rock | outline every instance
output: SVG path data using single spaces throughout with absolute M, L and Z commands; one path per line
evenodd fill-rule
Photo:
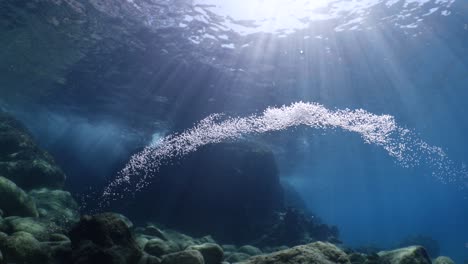
M 165 230 L 165 232 L 164 233 L 168 240 L 173 241 L 180 249 L 184 249 L 190 246 L 195 245 L 200 242 L 198 241 L 197 241 L 193 238 L 187 235 L 176 232 L 172 230 Z
M 335 243 L 342 243 L 338 240 L 339 232 L 338 227 L 325 225 L 319 221 L 313 216 L 308 214 L 302 210 L 291 207 L 280 213 L 275 222 L 275 224 L 271 225 L 262 237 L 254 242 L 255 244 L 261 246 L 274 246 L 283 245 L 292 246 L 301 245 L 317 241 L 325 241 Z
M 2 252 L 0 250 L 0 264 L 3 264 L 4 262 L 4 260 Z
M 15 232 L 12 236 L 0 239 L 0 249 L 4 254 L 4 261 L 7 263 L 17 263 L 40 264 L 47 263 L 48 259 L 47 249 L 36 239 L 30 234 L 26 232 Z
M 143 255 L 139 261 L 138 264 L 160 264 L 161 262 L 162 261 L 158 258 L 154 256 L 147 254 L 143 254 Z
M 431 258 L 439 257 L 440 253 L 440 249 L 438 241 L 429 236 L 425 235 L 412 235 L 414 236 L 409 236 L 402 240 L 397 246 L 399 248 L 407 247 L 412 246 L 419 245 L 417 246 L 422 246 Z
M 160 257 L 167 254 L 172 253 L 178 250 L 178 247 L 172 243 L 167 241 L 164 241 L 158 238 L 154 238 L 156 239 L 152 239 L 147 242 L 144 248 L 144 251 L 154 256 L 159 257 Z
M 455 263 L 451 258 L 444 256 L 440 256 L 438 257 L 431 263 L 436 264 L 455 264 Z
M 237 247 L 235 245 L 225 244 L 226 245 L 222 245 L 223 250 L 227 252 L 233 252 L 237 251 Z
M 381 260 L 389 264 L 431 264 L 431 261 L 426 251 L 423 247 L 419 246 L 412 246 L 404 248 L 389 251 L 382 251 L 378 253 Z
M 285 250 L 269 254 L 252 257 L 240 263 L 249 264 L 265 264 L 269 263 L 282 264 L 298 264 L 307 263 L 322 264 L 341 263 L 350 264 L 348 257 L 345 253 L 334 245 L 329 243 L 319 242 L 315 242 L 310 244 L 298 246 Z
M 213 243 L 203 243 L 205 244 L 198 245 L 194 245 L 187 248 L 189 250 L 195 250 L 199 251 L 202 255 L 206 264 L 219 264 L 222 262 L 224 255 L 223 249 L 218 245 Z
M 29 196 L 33 198 L 36 204 L 37 208 L 42 211 L 40 214 L 41 217 L 48 219 L 48 221 L 52 221 L 57 224 L 64 227 L 70 227 L 74 223 L 76 223 L 79 219 L 79 209 L 78 205 L 69 192 L 64 191 L 60 190 L 50 190 L 46 188 L 41 188 L 29 192 Z
M 230 241 L 237 244 L 244 244 L 259 238 L 270 225 L 276 216 L 275 212 L 283 207 L 283 196 L 276 163 L 273 152 L 269 149 L 256 143 L 248 142 L 241 143 L 237 142 L 215 144 L 204 146 L 195 152 L 188 154 L 181 163 L 167 168 L 158 173 L 158 184 L 151 185 L 144 192 L 137 194 L 136 198 L 130 206 L 130 215 L 144 219 L 155 219 L 166 227 L 176 229 L 194 236 L 202 236 L 208 233 L 220 241 Z M 213 241 L 199 241 L 203 243 L 213 243 Z
M 165 236 L 163 231 L 162 231 L 158 228 L 153 225 L 146 226 L 143 232 L 144 234 L 157 237 L 163 240 L 168 240 L 166 236 Z
M 139 235 L 137 235 L 135 241 L 136 239 L 136 242 L 139 247 L 139 248 L 143 250 L 145 248 L 146 244 L 149 240 L 149 239 L 143 236 Z
M 348 256 L 350 260 L 351 264 L 385 264 L 380 262 L 380 257 L 376 254 L 375 253 L 368 255 L 360 253 L 352 253 L 348 255 Z
M 228 255 L 225 260 L 230 263 L 236 263 L 249 259 L 251 256 L 247 254 L 243 253 L 237 253 L 237 252 Z
M 263 252 L 259 249 L 253 246 L 249 245 L 244 245 L 238 249 L 239 252 L 247 254 L 251 256 L 258 255 L 262 254 Z
M 79 222 L 74 226 L 70 232 L 70 238 L 72 242 L 72 263 L 76 264 L 101 263 L 117 264 L 130 263 L 138 263 L 143 253 L 139 248 L 134 238 L 127 225 L 118 215 L 110 213 L 104 213 L 91 216 L 83 216 Z
M 30 217 L 23 217 L 25 218 L 17 217 L 6 217 L 2 222 L 0 226 L 0 231 L 4 232 L 8 234 L 12 234 L 16 232 L 24 231 L 32 235 L 40 241 L 45 241 L 49 239 L 49 233 L 56 232 L 60 229 L 54 224 L 42 219 Z
M 0 200 L 0 207 L 6 216 L 30 216 L 37 217 L 38 214 L 34 200 L 29 197 L 26 193 L 13 182 L 6 178 L 0 176 L 0 197 L 2 197 Z
M 174 253 L 173 253 L 163 256 L 161 263 L 164 264 L 204 264 L 204 260 L 202 255 L 199 251 L 195 250 L 186 250 Z
M 0 174 L 14 182 L 23 189 L 28 190 L 35 188 L 45 187 L 56 188 L 61 188 L 65 180 L 65 175 L 57 165 L 51 156 L 46 152 L 40 149 L 33 140 L 29 132 L 21 123 L 5 112 L 0 111 L 0 146 L 2 146 L 0 153 Z
M 62 234 L 60 234 L 54 233 L 49 236 L 49 241 L 58 242 L 71 242 L 71 240 L 66 236 Z

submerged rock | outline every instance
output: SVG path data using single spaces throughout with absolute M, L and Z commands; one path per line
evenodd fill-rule
M 38 264 L 42 264 L 47 263 L 49 257 L 47 253 L 48 252 L 40 242 L 30 234 L 26 232 L 15 232 L 12 236 L 4 237 L 0 237 L 0 249 L 4 254 L 4 261 L 7 263 L 19 263 Z
M 301 264 L 305 263 L 324 264 L 338 263 L 349 264 L 350 262 L 347 255 L 333 244 L 321 242 L 315 242 L 310 244 L 298 246 L 288 249 L 266 255 L 262 255 L 249 258 L 249 259 L 240 263 L 246 264 L 268 264 L 272 263 L 279 264 Z
M 34 200 L 29 197 L 22 189 L 18 187 L 15 183 L 8 179 L 0 176 L 0 207 L 5 215 L 6 216 L 29 216 L 38 217 L 38 212 Z
M 399 243 L 397 247 L 400 248 L 416 245 L 422 246 L 426 251 L 430 257 L 434 258 L 440 255 L 440 247 L 438 241 L 427 235 L 412 235 L 414 236 L 409 236 L 404 239 Z
M 244 244 L 259 238 L 275 219 L 277 210 L 281 210 L 283 205 L 283 193 L 274 156 L 271 150 L 256 143 L 249 142 L 237 143 L 222 143 L 201 147 L 197 152 L 191 153 L 178 164 L 162 168 L 158 175 L 158 183 L 150 186 L 138 195 L 131 209 L 133 215 L 141 215 L 141 219 L 147 219 L 149 215 L 162 224 L 170 228 L 174 228 L 195 236 L 201 236 L 209 233 L 217 240 L 232 243 Z
M 225 260 L 230 263 L 237 263 L 248 259 L 252 256 L 248 255 L 249 254 L 234 252 L 236 253 L 227 254 Z
M 37 146 L 29 132 L 21 123 L 5 112 L 0 111 L 0 146 L 3 146 L 0 150 L 0 174 L 9 179 L 22 188 L 26 190 L 43 187 L 60 188 L 64 185 L 65 175 L 48 153 L 42 150 Z
M 251 256 L 259 255 L 263 253 L 261 250 L 256 247 L 249 245 L 244 245 L 238 249 L 239 252 L 247 254 Z
M 441 256 L 437 257 L 435 260 L 434 259 L 432 263 L 435 264 L 455 264 L 455 263 L 451 258 L 444 256 Z
M 172 242 L 168 241 L 164 241 L 158 238 L 148 240 L 144 247 L 144 251 L 154 256 L 158 257 L 175 252 L 179 250 L 178 246 L 176 245 Z
M 173 253 L 166 255 L 162 258 L 162 264 L 203 264 L 205 263 L 202 255 L 199 251 L 195 250 L 186 250 L 174 253 Z
M 137 263 L 143 255 L 127 225 L 118 215 L 110 213 L 104 213 L 92 216 L 83 216 L 79 222 L 74 226 L 70 232 L 70 238 L 72 242 L 72 263 L 79 264 L 107 263 L 112 264 L 119 263 Z
M 411 247 L 402 248 L 390 251 L 383 251 L 378 253 L 382 261 L 389 264 L 431 264 L 431 261 L 426 251 L 423 247 L 419 246 L 409 246 Z
M 22 231 L 26 232 L 34 236 L 37 240 L 41 241 L 45 241 L 49 239 L 49 234 L 53 233 L 58 231 L 58 228 L 54 224 L 42 219 L 30 217 L 18 217 L 8 217 L 4 219 L 0 225 L 0 231 L 4 232 L 8 234 L 11 234 Z
M 219 245 L 212 243 L 205 243 L 200 245 L 196 245 L 188 247 L 188 250 L 195 250 L 199 251 L 202 255 L 206 264 L 220 264 L 223 260 L 224 254 L 223 250 Z
M 41 188 L 29 192 L 29 196 L 33 198 L 37 206 L 40 210 L 40 216 L 56 223 L 62 226 L 68 226 L 72 223 L 78 222 L 79 218 L 79 210 L 78 205 L 69 192 L 64 191 L 60 190 L 50 190 L 46 188 Z

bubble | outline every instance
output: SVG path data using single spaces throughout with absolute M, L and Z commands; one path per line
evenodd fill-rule
M 174 134 L 160 138 L 130 158 L 130 160 L 113 181 L 108 184 L 103 193 L 102 198 L 105 202 L 122 198 L 125 192 L 135 193 L 144 188 L 150 183 L 150 179 L 156 175 L 161 165 L 174 158 L 181 157 L 195 151 L 202 146 L 240 138 L 245 135 L 260 134 L 275 131 L 280 131 L 299 126 L 306 126 L 317 129 L 339 129 L 360 134 L 364 143 L 380 146 L 403 167 L 426 166 L 432 171 L 432 175 L 444 183 L 461 182 L 460 186 L 466 186 L 467 175 L 466 166 L 457 169 L 454 164 L 440 147 L 430 145 L 422 140 L 413 132 L 406 128 L 398 126 L 393 115 L 376 115 L 361 109 L 352 110 L 348 109 L 329 110 L 319 103 L 297 102 L 288 106 L 276 107 L 269 107 L 261 114 L 244 117 L 226 117 L 221 114 L 213 114 L 202 120 L 192 128 L 178 134 Z

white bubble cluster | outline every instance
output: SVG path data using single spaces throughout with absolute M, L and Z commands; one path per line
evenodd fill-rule
M 466 168 L 455 169 L 453 162 L 449 160 L 442 149 L 428 144 L 417 137 L 413 132 L 397 125 L 394 118 L 389 115 L 376 115 L 361 109 L 355 110 L 346 109 L 342 110 L 330 110 L 316 103 L 297 102 L 290 105 L 277 108 L 271 107 L 266 109 L 262 114 L 243 117 L 222 118 L 222 115 L 216 114 L 211 115 L 201 121 L 192 128 L 178 134 L 173 134 L 165 137 L 147 147 L 142 151 L 132 156 L 130 160 L 117 176 L 105 189 L 103 196 L 103 200 L 112 200 L 123 196 L 127 192 L 134 192 L 140 190 L 150 183 L 150 178 L 157 174 L 159 168 L 167 161 L 195 151 L 200 147 L 209 144 L 218 143 L 228 140 L 235 140 L 250 134 L 260 134 L 273 131 L 279 131 L 298 126 L 306 126 L 318 129 L 340 129 L 360 134 L 364 142 L 382 147 L 392 157 L 400 164 L 405 167 L 420 166 L 427 166 L 438 179 L 445 183 L 459 181 L 466 182 L 467 176 Z

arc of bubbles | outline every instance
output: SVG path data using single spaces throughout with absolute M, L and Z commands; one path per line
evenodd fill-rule
M 259 115 L 252 115 L 245 117 L 232 117 L 221 120 L 221 115 L 213 114 L 202 120 L 192 128 L 178 134 L 174 134 L 164 137 L 156 143 L 146 147 L 140 152 L 132 156 L 130 160 L 117 176 L 105 189 L 102 196 L 104 201 L 114 200 L 123 197 L 124 193 L 138 191 L 147 186 L 151 177 L 156 175 L 161 165 L 173 158 L 180 157 L 195 151 L 200 147 L 209 144 L 238 139 L 247 134 L 260 134 L 273 131 L 279 131 L 302 125 L 319 129 L 341 129 L 360 134 L 365 143 L 374 144 L 381 147 L 402 166 L 409 167 L 423 165 L 427 166 L 432 170 L 432 174 L 443 183 L 468 180 L 466 168 L 455 169 L 453 163 L 441 148 L 430 145 L 420 139 L 408 129 L 398 126 L 393 116 L 372 114 L 362 109 L 352 110 L 348 109 L 338 110 L 329 110 L 319 103 L 297 102 L 290 105 L 277 108 L 269 107 Z M 121 188 L 117 193 L 116 188 Z

